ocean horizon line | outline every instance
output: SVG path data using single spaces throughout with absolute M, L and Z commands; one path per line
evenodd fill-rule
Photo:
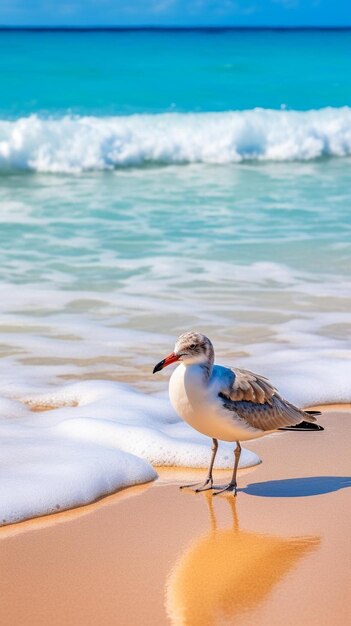
M 90 26 L 39 26 L 18 26 L 0 25 L 0 32 L 80 32 L 160 32 L 202 32 L 207 33 L 239 31 L 290 31 L 294 32 L 301 31 L 351 31 L 351 24 L 349 25 L 332 25 L 324 26 L 304 25 L 284 26 L 286 25 L 274 26 L 264 25 L 248 26 L 244 25 L 230 26 L 213 25 L 205 26 L 198 25 L 186 26 L 168 26 L 148 25 L 110 26 L 98 25 Z

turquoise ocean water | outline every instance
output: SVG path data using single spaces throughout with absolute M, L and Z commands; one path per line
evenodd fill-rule
M 151 376 L 152 365 L 171 349 L 174 337 L 187 328 L 197 328 L 213 337 L 220 360 L 250 366 L 269 374 L 298 396 L 308 376 L 311 395 L 300 400 L 323 401 L 347 398 L 351 291 L 350 271 L 351 61 L 351 31 L 217 31 L 193 32 L 0 32 L 0 243 L 2 374 L 7 386 L 35 380 L 39 385 L 60 380 L 105 378 L 127 381 L 147 390 L 165 389 L 166 375 L 155 381 Z
M 350 210 L 351 128 L 350 31 L 210 32 L 0 32 L 0 457 L 1 525 L 83 504 L 119 489 L 156 478 L 155 465 L 207 467 L 210 442 L 175 416 L 166 397 L 170 368 L 153 377 L 152 366 L 173 349 L 175 336 L 192 327 L 208 334 L 214 341 L 218 363 L 243 366 L 269 376 L 285 397 L 301 405 L 350 400 L 350 315 L 351 293 Z M 221 442 L 217 464 L 228 469 L 232 466 L 232 444 Z M 241 468 L 260 463 L 254 450 L 242 449 Z

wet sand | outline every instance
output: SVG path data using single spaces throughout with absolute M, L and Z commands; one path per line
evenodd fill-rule
M 248 443 L 248 447 L 259 454 L 263 463 L 255 468 L 240 471 L 238 498 L 223 494 L 214 498 L 208 493 L 198 494 L 176 488 L 180 483 L 200 479 L 205 472 L 190 470 L 161 470 L 157 483 L 129 489 L 83 508 L 0 528 L 1 593 L 0 622 L 1 626 L 153 626 L 157 625 L 192 626 L 230 625 L 251 626 L 285 625 L 336 626 L 351 622 L 349 585 L 351 565 L 350 526 L 351 465 L 350 461 L 351 417 L 350 406 L 325 408 L 319 421 L 327 429 L 323 432 L 282 432 Z M 216 471 L 216 482 L 225 482 L 229 472 Z

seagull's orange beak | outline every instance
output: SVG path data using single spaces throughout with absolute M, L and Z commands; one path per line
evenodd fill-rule
M 172 352 L 168 355 L 154 367 L 153 372 L 154 373 L 155 373 L 161 370 L 167 366 L 179 360 L 179 356 L 174 353 L 175 352 Z

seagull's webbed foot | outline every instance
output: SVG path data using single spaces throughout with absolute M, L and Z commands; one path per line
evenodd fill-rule
M 197 487 L 192 490 L 196 493 L 199 492 L 213 489 L 213 479 L 212 475 L 213 467 L 216 455 L 218 448 L 218 443 L 217 439 L 212 438 L 212 454 L 210 464 L 207 475 L 206 480 L 202 483 L 197 483 L 186 485 L 181 486 L 180 489 L 186 488 L 190 488 Z
M 233 492 L 234 498 L 237 494 L 237 483 L 232 481 L 226 486 L 216 486 L 212 487 L 215 491 L 214 496 L 218 495 L 225 492 Z
M 192 489 L 195 493 L 199 492 L 213 489 L 213 481 L 212 477 L 208 477 L 203 483 L 195 483 L 187 485 L 184 485 L 180 486 L 180 489 L 197 487 L 194 489 Z
M 233 492 L 234 498 L 237 494 L 237 483 L 236 479 L 238 466 L 241 453 L 241 448 L 240 443 L 238 440 L 236 443 L 236 447 L 234 451 L 235 460 L 234 465 L 233 472 L 231 480 L 228 485 L 224 486 L 214 486 L 215 493 L 212 495 L 218 495 L 225 492 Z

